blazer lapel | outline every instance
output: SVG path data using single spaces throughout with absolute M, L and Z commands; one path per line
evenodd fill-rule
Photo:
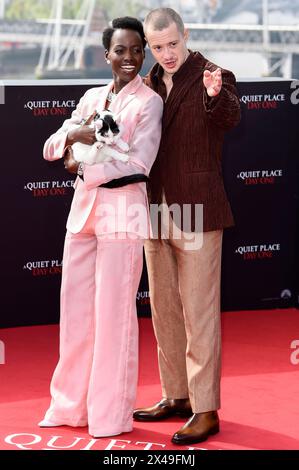
M 99 111 L 103 111 L 105 109 L 108 93 L 112 90 L 113 86 L 113 80 L 112 82 L 105 86 L 100 88 L 99 92 L 99 96 L 97 101 L 95 103 L 95 109 Z
M 111 103 L 110 108 L 111 112 L 117 116 L 134 98 L 135 100 L 135 94 L 142 84 L 142 80 L 140 76 L 138 74 L 136 77 L 123 88 L 121 90 L 118 94 L 114 101 Z
M 138 74 L 133 81 L 128 83 L 125 87 L 121 89 L 114 101 L 111 103 L 109 108 L 113 114 L 117 115 L 135 98 L 135 94 L 138 89 L 142 84 L 142 79 Z M 114 83 L 112 80 L 108 85 L 99 88 L 98 94 L 95 98 L 93 105 L 93 109 L 99 111 L 103 111 L 106 107 L 106 105 L 108 94 L 113 88 Z
M 190 52 L 190 54 L 185 63 L 181 67 L 178 72 L 175 73 L 173 79 L 174 84 L 172 89 L 165 104 L 163 118 L 163 129 L 167 128 L 171 122 L 185 96 L 193 83 L 200 80 L 204 70 L 205 62 L 203 56 L 199 53 Z

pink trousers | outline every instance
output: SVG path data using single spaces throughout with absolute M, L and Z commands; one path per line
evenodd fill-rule
M 142 271 L 143 257 L 143 240 L 129 237 L 125 235 L 123 239 L 111 239 L 95 235 L 90 219 L 81 233 L 75 234 L 67 232 L 65 241 L 61 293 L 60 346 L 60 359 L 53 375 L 50 388 L 52 399 L 50 407 L 44 418 L 55 423 L 73 426 L 89 426 L 89 433 L 93 436 L 102 437 L 131 431 L 133 410 L 136 396 L 138 371 L 138 326 L 136 310 L 136 296 Z

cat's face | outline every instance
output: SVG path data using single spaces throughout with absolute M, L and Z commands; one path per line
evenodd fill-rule
M 108 145 L 110 145 L 114 143 L 120 131 L 119 127 L 114 119 L 112 115 L 107 113 L 103 115 L 99 115 L 99 119 L 95 120 L 95 128 L 96 136 L 97 140 L 102 142 Z
M 102 141 L 108 145 L 110 145 L 114 143 L 117 136 L 119 132 L 118 130 L 116 131 L 112 131 L 112 129 L 108 128 L 105 132 L 103 128 L 102 128 L 99 133 L 100 133 L 101 137 L 104 140 Z

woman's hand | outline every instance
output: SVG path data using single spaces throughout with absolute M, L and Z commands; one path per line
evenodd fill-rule
M 66 154 L 64 157 L 64 166 L 67 171 L 73 174 L 77 174 L 79 164 L 72 156 L 70 152 L 66 152 Z
M 66 145 L 71 145 L 75 143 L 76 142 L 80 142 L 87 145 L 92 145 L 96 142 L 95 131 L 87 125 L 84 125 L 79 128 L 75 129 L 74 129 L 68 132 L 67 137 Z

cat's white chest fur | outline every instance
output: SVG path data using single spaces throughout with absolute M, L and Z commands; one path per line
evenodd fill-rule
M 76 161 L 85 163 L 91 165 L 115 159 L 123 162 L 127 162 L 129 158 L 128 153 L 129 147 L 127 143 L 122 140 L 121 136 L 123 132 L 123 127 L 117 124 L 111 112 L 104 111 L 102 112 L 98 112 L 96 116 L 90 125 L 91 128 L 95 129 L 95 135 L 97 140 L 93 145 L 89 145 L 78 142 L 72 144 L 73 154 Z

